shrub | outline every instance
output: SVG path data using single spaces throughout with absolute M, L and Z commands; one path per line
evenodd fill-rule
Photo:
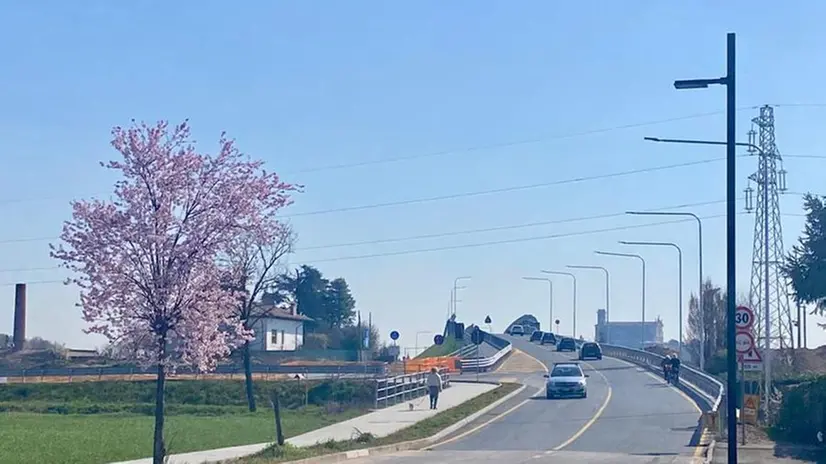
M 772 429 L 772 434 L 779 439 L 792 442 L 806 444 L 818 444 L 817 437 L 817 431 L 826 431 L 826 422 L 824 422 L 824 408 L 826 408 L 826 377 L 821 377 L 814 381 L 803 383 L 786 391 L 774 425 Z
M 155 381 L 106 381 L 57 384 L 0 384 L 0 404 L 30 402 L 57 406 L 71 403 L 84 404 L 150 404 L 154 402 Z M 257 400 L 267 405 L 271 391 L 278 391 L 282 405 L 286 408 L 300 407 L 305 404 L 320 405 L 333 401 L 349 405 L 371 405 L 374 400 L 374 385 L 371 381 L 349 380 L 337 380 L 299 381 L 295 380 L 277 381 L 255 381 L 255 393 Z M 246 406 L 246 401 L 243 382 L 228 380 L 193 380 L 169 382 L 166 387 L 166 403 L 171 407 L 175 405 L 204 406 Z

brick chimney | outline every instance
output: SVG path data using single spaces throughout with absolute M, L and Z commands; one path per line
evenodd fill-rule
M 26 336 L 26 284 L 22 283 L 18 283 L 15 287 L 14 318 L 13 329 L 13 339 L 14 351 L 19 351 L 23 349 Z

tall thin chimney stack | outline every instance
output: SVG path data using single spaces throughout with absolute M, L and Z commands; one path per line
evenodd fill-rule
M 13 326 L 13 337 L 14 351 L 18 351 L 22 349 L 24 345 L 26 337 L 26 284 L 22 283 L 18 283 L 15 287 L 14 325 Z

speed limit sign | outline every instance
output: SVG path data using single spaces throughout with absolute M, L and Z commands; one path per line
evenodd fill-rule
M 735 315 L 735 323 L 737 331 L 744 331 L 749 330 L 753 326 L 754 320 L 754 315 L 753 311 L 749 308 L 744 306 L 740 306 L 736 308 Z

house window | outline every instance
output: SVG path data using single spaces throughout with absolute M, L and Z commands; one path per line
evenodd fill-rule
M 278 342 L 278 330 L 272 330 L 271 333 L 272 342 L 273 344 L 277 344 Z

